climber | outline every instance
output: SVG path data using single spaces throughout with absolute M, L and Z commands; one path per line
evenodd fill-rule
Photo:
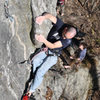
M 57 61 L 57 57 L 60 55 L 62 50 L 70 45 L 71 43 L 72 38 L 75 37 L 76 33 L 76 29 L 74 27 L 70 27 L 66 24 L 65 24 L 58 18 L 57 18 L 49 13 L 43 13 L 42 15 L 36 18 L 36 23 L 40 25 L 41 25 L 44 20 L 49 19 L 52 23 L 53 21 L 53 26 L 48 35 L 47 39 L 42 35 L 39 34 L 35 35 L 35 38 L 36 40 L 45 44 L 45 46 L 38 54 L 33 57 L 32 61 L 33 69 L 33 74 L 36 71 L 35 77 L 33 82 L 32 83 L 28 92 L 26 93 L 30 96 L 34 91 L 35 93 L 35 91 L 41 83 L 43 79 L 44 74 L 54 65 L 55 65 Z M 36 68 L 38 67 L 38 69 Z M 37 69 L 37 72 L 36 70 Z
M 57 11 L 57 14 L 63 16 L 64 14 L 64 12 L 65 0 L 58 0 L 57 3 L 57 9 L 56 7 Z
M 87 45 L 83 42 L 81 44 L 80 42 L 79 49 L 75 51 L 74 55 L 70 56 L 70 59 L 72 59 L 71 63 L 68 65 L 63 67 L 68 68 L 74 67 L 73 66 L 75 63 L 76 67 L 75 68 L 77 72 L 78 68 L 77 70 L 77 65 L 81 63 L 82 62 L 86 55 L 87 47 L 86 49 Z

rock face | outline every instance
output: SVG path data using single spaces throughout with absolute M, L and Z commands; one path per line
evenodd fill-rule
M 51 22 L 47 21 L 46 21 L 41 25 L 40 26 L 35 23 L 35 17 L 39 16 L 40 15 L 44 12 L 49 12 L 56 16 L 56 6 L 57 0 L 6 0 L 1 0 L 0 3 L 0 15 L 1 13 L 0 20 L 0 71 L 0 100 L 20 100 L 21 97 L 25 88 L 25 84 L 29 77 L 30 71 L 30 65 L 24 64 L 20 65 L 19 62 L 24 61 L 22 60 L 28 59 L 29 56 L 36 48 L 42 46 L 38 42 L 34 40 L 34 35 L 37 34 L 42 34 L 46 37 L 51 27 L 52 27 Z M 93 73 L 95 72 L 99 73 L 100 69 L 99 57 L 96 57 L 96 62 L 94 63 L 88 60 L 89 65 L 87 66 L 94 66 L 91 72 L 88 68 L 84 68 L 84 64 L 81 64 L 78 72 L 73 71 L 69 69 L 68 70 L 64 69 L 62 65 L 59 63 L 60 61 L 51 69 L 53 70 L 49 70 L 44 77 L 44 80 L 38 89 L 36 90 L 35 95 L 36 100 L 45 100 L 47 96 L 48 99 L 50 95 L 51 96 L 51 100 L 86 100 L 88 91 L 91 87 L 95 86 L 95 83 L 98 83 L 97 85 L 99 86 L 99 80 L 96 80 L 97 78 L 94 77 L 94 75 L 98 75 Z M 75 18 L 79 18 L 78 16 L 73 13 L 72 15 L 71 13 L 71 17 Z M 70 15 L 71 11 L 69 8 L 67 16 L 68 15 Z M 70 0 L 69 4 L 73 4 L 73 0 Z M 84 0 L 82 0 L 81 5 L 84 5 Z M 46 91 L 49 91 L 49 96 L 46 93 Z M 94 11 L 95 7 L 94 5 L 92 11 Z M 74 21 L 76 20 L 78 19 L 74 19 Z M 97 65 L 97 70 L 96 68 Z
M 31 19 L 32 17 L 30 7 L 30 1 L 24 0 L 23 2 L 16 0 L 1 0 L 0 3 L 0 15 L 1 13 L 0 20 L 0 56 L 1 54 L 0 59 L 0 94 L 1 100 L 18 100 L 21 96 L 24 88 L 24 84 L 27 78 L 28 74 L 27 75 L 28 71 L 27 68 L 25 65 L 21 67 L 18 63 L 23 60 L 27 58 L 32 51 L 34 51 L 34 49 L 32 46 L 32 44 L 30 38 L 30 33 L 29 35 L 31 28 Z
M 0 3 L 0 15 L 1 13 L 0 20 L 0 56 L 1 54 L 0 63 L 0 94 L 1 100 L 18 100 L 20 99 L 25 87 L 25 83 L 29 75 L 29 70 L 26 68 L 29 67 L 25 64 L 26 65 L 20 65 L 18 64 L 19 62 L 25 60 L 23 59 L 28 59 L 29 55 L 35 50 L 35 46 L 32 43 L 30 36 L 31 36 L 30 34 L 33 27 L 32 28 L 32 23 L 34 23 L 32 19 L 32 16 L 34 16 L 33 18 L 43 13 L 41 12 L 47 11 L 56 14 L 55 9 L 56 5 L 56 1 L 52 0 L 52 4 L 50 0 L 46 1 L 36 0 L 38 1 L 32 0 L 22 0 L 24 1 L 16 0 L 1 0 Z M 48 27 L 47 29 L 45 24 L 39 29 L 38 30 L 39 32 L 37 33 L 41 33 L 40 31 L 47 33 L 49 29 Z M 34 24 L 34 27 L 36 28 L 40 27 Z M 40 7 L 42 8 L 39 8 Z M 49 26 L 50 28 L 50 25 Z M 41 29 L 42 28 L 44 29 Z
M 31 37 L 33 37 L 32 39 L 34 43 L 35 43 L 37 47 L 40 47 L 42 45 L 36 41 L 33 40 L 34 37 L 33 33 L 40 34 L 42 34 L 46 37 L 48 33 L 50 30 L 51 26 L 51 22 L 47 21 L 46 21 L 41 25 L 39 25 L 34 22 L 36 17 L 39 16 L 45 12 L 49 12 L 56 16 L 56 4 L 57 0 L 51 0 L 53 1 L 48 0 L 44 1 L 46 0 L 38 0 L 37 2 L 33 0 L 32 1 L 32 6 L 31 10 L 32 8 L 33 22 L 33 29 L 31 35 Z

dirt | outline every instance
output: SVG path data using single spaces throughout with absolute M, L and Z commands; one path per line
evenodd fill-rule
M 83 38 L 86 43 L 87 43 L 88 47 L 88 52 L 95 56 L 97 55 L 97 57 L 100 53 L 100 16 L 99 18 L 100 14 L 100 1 L 98 0 L 65 0 L 65 5 L 64 16 L 60 16 L 64 22 L 72 24 L 80 29 L 81 31 L 86 33 L 86 36 Z
M 86 36 L 82 39 L 84 39 L 83 42 L 84 40 L 87 44 L 88 54 L 89 54 L 95 57 L 95 56 L 99 56 L 100 54 L 100 0 L 65 0 L 64 16 L 63 14 L 63 16 L 57 15 L 66 23 L 67 23 L 71 24 L 75 26 L 81 30 L 81 31 L 86 33 Z M 98 89 L 97 91 L 89 90 L 88 97 L 87 95 L 87 100 L 90 100 L 91 97 L 91 100 L 100 100 L 100 92 Z M 60 100 L 64 100 L 66 99 L 62 99 Z

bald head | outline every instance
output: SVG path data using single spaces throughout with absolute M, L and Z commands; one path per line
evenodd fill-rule
M 67 39 L 72 39 L 76 34 L 76 29 L 73 27 L 72 27 L 68 29 L 65 35 Z

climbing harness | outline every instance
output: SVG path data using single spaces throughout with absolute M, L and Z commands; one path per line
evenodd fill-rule
M 33 53 L 32 53 L 28 59 L 29 60 L 25 60 L 21 62 L 18 63 L 20 64 L 24 64 L 25 63 L 33 65 L 32 64 L 32 60 L 34 57 L 35 56 L 39 53 L 45 49 L 43 48 L 37 48 L 37 50 Z M 51 54 L 49 54 L 49 50 L 48 50 L 45 52 L 47 56 L 46 57 L 45 59 L 44 57 L 43 64 L 44 62 L 48 57 L 49 56 L 56 56 L 56 54 L 55 53 Z
M 53 56 L 57 56 L 53 53 L 54 54 L 49 54 L 49 50 L 48 50 L 45 52 L 47 56 L 43 59 L 43 61 L 38 67 L 38 68 L 42 66 L 45 61 L 46 61 L 48 57 Z
M 31 64 L 31 62 L 34 56 L 38 54 L 41 50 L 41 48 L 37 48 L 34 53 L 32 53 L 28 59 L 18 63 L 21 64 L 25 64 L 23 63 Z

